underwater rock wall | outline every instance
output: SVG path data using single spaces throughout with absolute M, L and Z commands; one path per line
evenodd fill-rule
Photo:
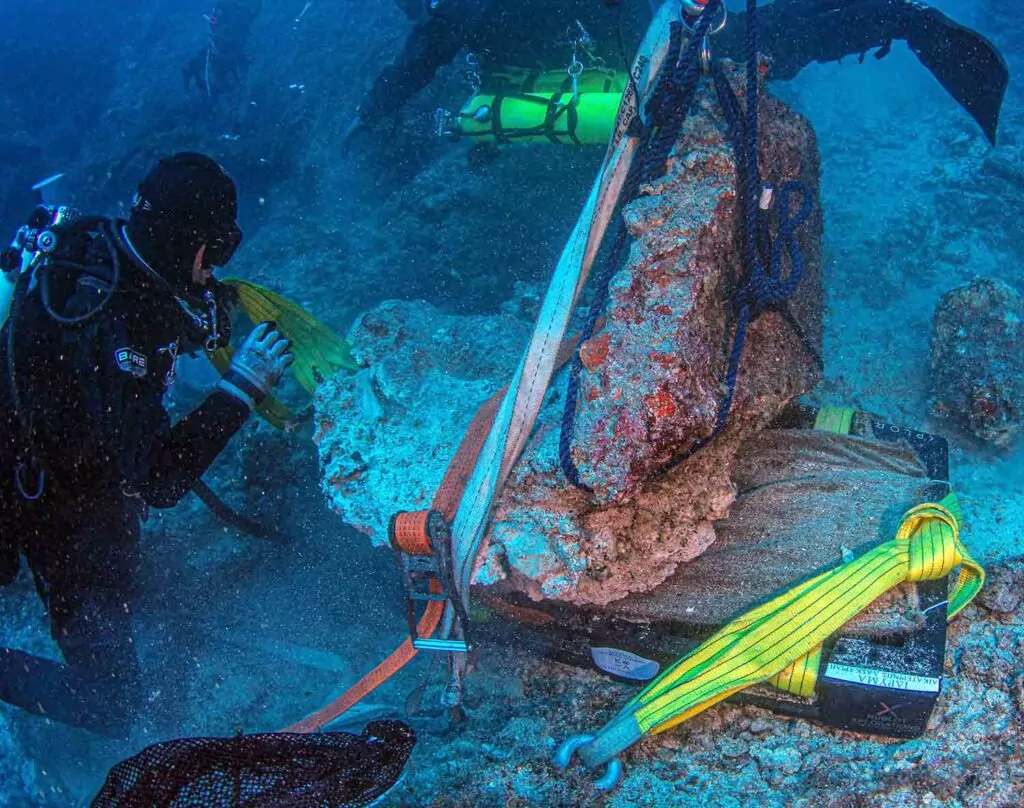
M 326 380 L 318 389 L 315 401 L 316 430 L 313 438 L 319 450 L 324 493 L 331 508 L 347 522 L 368 535 L 375 544 L 387 544 L 387 523 L 394 511 L 427 508 L 478 406 L 508 381 L 530 332 L 529 320 L 506 313 L 500 316 L 462 316 L 445 314 L 426 302 L 388 301 L 359 317 L 348 334 L 356 361 L 366 366 L 356 374 L 339 374 Z
M 728 429 L 714 443 L 662 477 L 650 479 L 657 466 L 712 432 L 723 391 L 732 315 L 727 304 L 740 276 L 735 214 L 735 167 L 721 120 L 711 113 L 712 95 L 703 93 L 663 178 L 646 187 L 624 213 L 634 242 L 628 262 L 614 278 L 606 325 L 583 349 L 588 369 L 583 381 L 575 454 L 598 494 L 594 498 L 568 484 L 558 463 L 558 436 L 564 401 L 565 374 L 556 377 L 533 437 L 496 504 L 488 548 L 476 576 L 477 584 L 510 586 L 534 597 L 600 604 L 655 587 L 714 541 L 713 520 L 724 518 L 735 495 L 729 469 L 741 436 L 766 426 L 787 403 L 817 382 L 821 327 L 820 214 L 812 214 L 799 236 L 806 263 L 803 281 L 790 303 L 791 318 L 772 310 L 754 321 L 749 330 Z M 529 323 L 508 311 L 502 319 L 442 316 L 428 307 L 388 302 L 360 318 L 349 334 L 357 359 L 368 366 L 357 375 L 331 378 L 317 395 L 317 434 L 326 494 L 334 510 L 380 543 L 386 542 L 386 521 L 395 510 L 426 507 L 477 407 L 509 381 L 529 334 Z M 817 199 L 818 161 L 814 136 L 806 122 L 779 102 L 765 98 L 761 160 L 766 181 L 802 180 Z

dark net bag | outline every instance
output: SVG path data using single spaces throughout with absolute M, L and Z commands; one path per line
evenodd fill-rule
M 188 738 L 159 743 L 116 765 L 109 773 L 101 791 L 92 804 L 93 808 L 243 808 L 279 807 L 284 808 L 343 808 L 367 805 L 388 791 L 400 778 L 416 740 L 412 728 L 400 721 L 382 720 L 369 723 L 360 735 L 337 732 L 306 734 L 272 733 L 226 738 Z

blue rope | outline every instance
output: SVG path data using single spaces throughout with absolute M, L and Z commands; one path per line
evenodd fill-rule
M 669 54 L 681 53 L 673 66 L 663 68 L 654 91 L 644 110 L 646 120 L 650 122 L 643 150 L 643 161 L 634 161 L 627 176 L 622 196 L 626 200 L 633 199 L 642 180 L 649 181 L 664 172 L 668 156 L 688 115 L 696 94 L 701 70 L 699 55 L 703 41 L 721 4 L 721 0 L 711 0 L 696 22 L 692 36 L 686 49 L 682 49 L 683 32 L 681 23 L 673 23 L 670 27 Z M 593 489 L 582 481 L 579 470 L 572 457 L 572 450 L 581 376 L 583 365 L 581 353 L 577 348 L 570 368 L 559 438 L 559 463 L 570 484 L 590 493 Z M 607 301 L 610 282 L 620 264 L 626 241 L 626 233 L 623 226 L 618 232 L 614 246 L 597 279 L 597 287 L 580 340 L 581 346 L 591 338 Z
M 737 299 L 739 309 L 726 378 L 726 391 L 720 404 L 714 430 L 701 446 L 718 436 L 726 424 L 734 396 L 740 361 L 749 324 L 764 311 L 782 304 L 790 297 L 800 283 L 804 269 L 804 258 L 796 236 L 796 231 L 813 209 L 810 192 L 802 182 L 790 181 L 779 192 L 780 223 L 779 232 L 772 249 L 772 258 L 769 270 L 765 272 L 759 261 L 756 266 L 759 271 L 739 292 Z M 790 196 L 795 191 L 799 191 L 802 196 L 800 211 L 789 217 Z M 783 249 L 790 257 L 790 272 L 783 276 Z
M 645 181 L 649 181 L 664 173 L 667 158 L 677 139 L 693 103 L 701 74 L 700 51 L 722 0 L 711 0 L 693 27 L 693 32 L 686 50 L 680 55 L 671 69 L 664 69 L 653 94 L 645 109 L 645 116 L 649 124 L 649 138 L 644 147 L 644 157 L 640 176 Z M 681 52 L 682 26 L 679 22 L 671 25 L 670 53 Z
M 719 435 L 724 428 L 731 410 L 745 340 L 750 323 L 765 310 L 782 305 L 796 290 L 804 272 L 804 258 L 795 234 L 813 210 L 813 196 L 804 183 L 788 181 L 779 191 L 777 205 L 779 212 L 779 230 L 772 246 L 769 267 L 765 267 L 757 245 L 759 225 L 758 209 L 761 184 L 758 162 L 759 87 L 758 82 L 756 0 L 747 0 L 747 25 L 746 108 L 741 130 L 739 105 L 720 62 L 714 65 L 714 78 L 717 97 L 724 114 L 738 169 L 737 190 L 743 205 L 743 246 L 745 282 L 736 292 L 737 318 L 725 381 L 725 393 L 719 405 L 715 426 L 710 436 L 697 442 L 687 456 L 701 448 Z M 793 192 L 801 193 L 800 210 L 790 216 L 791 200 Z M 790 269 L 786 275 L 783 260 L 784 250 L 790 260 Z
M 736 321 L 725 381 L 725 392 L 718 408 L 715 425 L 710 435 L 697 441 L 686 451 L 670 460 L 662 470 L 674 467 L 713 441 L 725 429 L 734 399 L 739 369 L 749 325 L 764 311 L 782 306 L 798 287 L 804 271 L 804 259 L 795 233 L 813 210 L 813 196 L 805 184 L 795 181 L 788 182 L 780 189 L 777 202 L 779 230 L 772 246 L 769 267 L 765 267 L 758 248 L 757 237 L 759 229 L 766 230 L 766 223 L 759 221 L 758 208 L 762 187 L 758 164 L 759 116 L 757 0 L 747 0 L 746 73 L 746 114 L 741 118 L 739 103 L 733 92 L 720 62 L 715 63 L 713 72 L 717 96 L 727 124 L 727 133 L 733 148 L 737 169 L 737 190 L 743 213 L 743 250 L 745 281 L 735 294 Z M 793 216 L 789 214 L 793 192 L 801 193 L 801 206 Z M 790 259 L 790 268 L 787 275 L 783 262 L 784 251 Z

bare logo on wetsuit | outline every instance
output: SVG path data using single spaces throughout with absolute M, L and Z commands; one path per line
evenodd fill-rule
M 115 360 L 118 368 L 122 371 L 130 374 L 136 378 L 140 378 L 146 375 L 148 370 L 148 361 L 146 356 L 131 348 L 126 347 L 115 350 Z

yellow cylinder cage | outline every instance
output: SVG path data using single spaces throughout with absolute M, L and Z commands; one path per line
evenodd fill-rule
M 497 86 L 507 85 L 507 90 L 477 93 L 465 104 L 456 117 L 454 136 L 503 143 L 567 143 L 577 145 L 606 145 L 611 137 L 627 78 L 624 73 L 590 68 L 578 75 L 575 92 L 572 79 L 565 71 L 538 73 L 511 73 L 493 77 Z

